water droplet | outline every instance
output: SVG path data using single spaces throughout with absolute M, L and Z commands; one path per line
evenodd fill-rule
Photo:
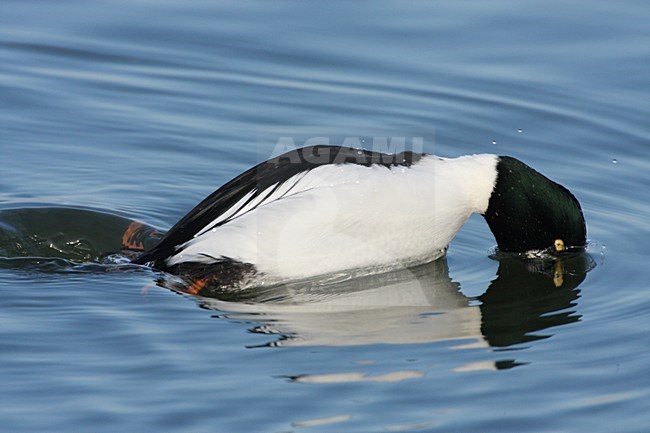
M 492 144 L 495 145 L 497 144 L 497 141 L 496 140 L 492 140 Z
M 518 129 L 517 130 L 518 133 L 523 133 L 523 129 L 520 128 Z
M 619 163 L 618 162 L 616 158 L 614 158 L 613 160 L 612 158 L 612 163 L 615 164 Z

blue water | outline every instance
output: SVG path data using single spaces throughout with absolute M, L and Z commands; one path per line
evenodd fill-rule
M 646 432 L 650 423 L 650 272 L 648 265 L 650 238 L 650 7 L 646 1 L 342 2 L 150 2 L 3 1 L 0 20 L 0 229 L 33 246 L 21 252 L 0 244 L 0 430 L 10 432 L 71 431 L 320 432 L 441 431 L 448 432 Z M 533 269 L 490 256 L 495 241 L 481 217 L 472 218 L 451 245 L 446 261 L 410 272 L 337 283 L 321 288 L 295 285 L 245 298 L 205 299 L 177 294 L 161 285 L 159 273 L 114 262 L 97 263 L 96 250 L 75 245 L 85 224 L 109 214 L 106 228 L 91 229 L 85 240 L 107 240 L 123 221 L 138 220 L 165 230 L 219 185 L 282 148 L 319 141 L 377 148 L 404 145 L 446 156 L 483 152 L 513 155 L 571 189 L 582 203 L 591 242 L 585 261 L 565 263 L 562 284 L 553 281 L 553 269 Z M 66 228 L 57 232 L 40 222 L 18 228 L 10 215 L 38 215 L 46 207 Z

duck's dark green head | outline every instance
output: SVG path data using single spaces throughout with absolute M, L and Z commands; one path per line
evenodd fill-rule
M 586 227 L 580 204 L 570 191 L 561 185 L 552 181 L 517 159 L 505 156 L 500 156 L 497 165 L 497 180 L 484 216 L 497 242 L 499 250 L 509 252 L 526 252 L 532 250 L 545 250 L 556 252 L 584 248 L 586 241 Z

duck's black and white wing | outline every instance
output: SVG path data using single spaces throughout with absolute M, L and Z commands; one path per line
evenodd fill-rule
M 325 166 L 333 167 L 338 166 L 378 167 L 389 168 L 398 166 L 409 167 L 421 159 L 422 155 L 408 151 L 396 154 L 387 154 L 359 149 L 323 145 L 296 149 L 259 164 L 230 181 L 210 195 L 174 225 L 158 245 L 141 255 L 134 263 L 149 264 L 162 269 L 182 261 L 218 261 L 230 258 L 219 255 L 219 245 L 205 252 L 203 258 L 198 254 L 188 254 L 184 259 L 180 258 L 186 246 L 199 238 L 206 238 L 207 233 L 214 233 L 236 223 L 242 217 L 270 204 L 293 198 L 309 189 L 318 188 L 322 178 L 304 179 L 308 174 L 317 168 Z M 343 183 L 347 174 L 344 170 L 333 174 Z

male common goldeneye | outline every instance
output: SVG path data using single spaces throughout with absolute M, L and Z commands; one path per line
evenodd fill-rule
M 220 187 L 174 225 L 159 243 L 133 261 L 193 280 L 192 292 L 197 293 L 205 287 L 232 287 L 261 278 L 270 282 L 297 279 L 357 269 L 372 271 L 410 266 L 434 260 L 444 255 L 449 243 L 473 212 L 483 215 L 496 239 L 500 251 L 525 252 L 532 250 L 562 251 L 571 247 L 580 248 L 586 244 L 585 222 L 578 200 L 567 190 L 513 157 L 486 154 L 449 158 L 411 152 L 388 154 L 353 148 L 320 145 L 296 149 L 257 165 Z

